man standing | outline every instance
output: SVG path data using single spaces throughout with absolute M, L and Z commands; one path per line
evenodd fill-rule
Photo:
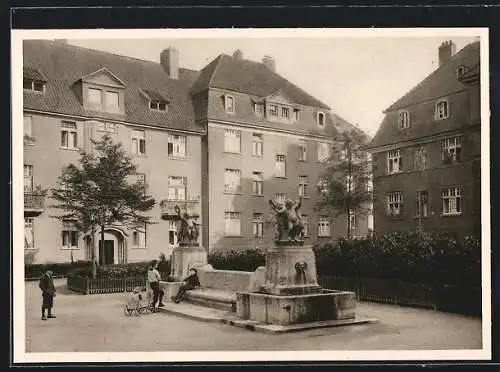
M 157 269 L 158 264 L 156 260 L 153 260 L 148 271 L 147 276 L 148 283 L 150 288 L 153 292 L 153 296 L 152 307 L 155 308 L 157 301 L 159 302 L 158 307 L 163 307 L 164 305 L 162 301 L 164 293 L 162 289 L 161 290 L 159 286 L 159 282 L 161 278 L 160 274 Z
M 42 291 L 42 320 L 47 320 L 47 318 L 57 318 L 52 312 L 53 302 L 53 298 L 56 294 L 56 292 L 53 281 L 52 275 L 52 271 L 47 270 L 41 278 L 39 282 L 39 287 Z M 45 313 L 46 308 L 49 313 L 46 317 Z

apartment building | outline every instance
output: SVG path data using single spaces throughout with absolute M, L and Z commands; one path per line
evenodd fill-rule
M 417 230 L 451 232 L 459 236 L 474 235 L 479 236 L 481 232 L 481 174 L 480 165 L 481 143 L 480 91 L 479 42 L 470 43 L 457 53 L 454 41 L 447 41 L 438 47 L 439 67 L 385 111 L 385 117 L 371 144 L 374 165 L 374 231 L 382 234 L 394 231 Z
M 89 235 L 76 230 L 72 222 L 55 219 L 49 196 L 44 197 L 36 190 L 54 187 L 63 167 L 79 160 L 79 150 L 93 151 L 92 140 L 107 134 L 122 144 L 138 166 L 138 177 L 144 179 L 157 203 L 149 213 L 155 223 L 131 230 L 119 225 L 106 228 L 104 245 L 96 247 L 100 264 L 140 261 L 157 257 L 162 252 L 169 255 L 177 243 L 174 205 L 197 216 L 202 226 L 200 241 L 207 250 L 268 246 L 274 238 L 274 231 L 268 220 L 270 210 L 269 199 L 303 197 L 302 210 L 306 223 L 307 242 L 313 243 L 318 239 L 329 239 L 346 234 L 345 218 L 334 219 L 313 210 L 318 194 L 316 186 L 331 150 L 334 136 L 340 131 L 353 129 L 351 125 L 335 114 L 328 107 L 276 73 L 274 60 L 267 56 L 262 63 L 244 59 L 240 50 L 232 56 L 222 54 L 198 72 L 179 67 L 179 53 L 173 48 L 164 49 L 157 63 L 70 45 L 61 41 L 29 40 L 24 42 L 23 96 L 24 126 L 24 194 L 25 252 L 26 262 L 60 262 L 90 258 L 92 249 Z M 361 219 L 351 221 L 361 236 L 366 233 L 366 223 Z

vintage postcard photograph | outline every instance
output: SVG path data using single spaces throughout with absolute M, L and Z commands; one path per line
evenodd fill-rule
M 137 362 L 491 360 L 489 92 L 489 41 L 487 28 L 326 29 L 246 29 L 12 30 L 12 48 L 13 319 L 12 330 L 12 363 L 103 362 Z

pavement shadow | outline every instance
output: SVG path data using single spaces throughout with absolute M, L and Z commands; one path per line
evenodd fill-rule
M 85 295 L 82 293 L 78 292 L 68 289 L 65 283 L 63 283 L 65 284 L 55 285 L 56 293 L 59 295 L 73 295 L 78 296 Z

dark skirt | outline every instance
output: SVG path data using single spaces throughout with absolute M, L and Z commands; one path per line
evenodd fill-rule
M 46 308 L 51 308 L 53 305 L 53 295 L 49 294 L 50 293 L 43 292 L 42 295 L 43 303 L 42 301 L 42 306 Z

